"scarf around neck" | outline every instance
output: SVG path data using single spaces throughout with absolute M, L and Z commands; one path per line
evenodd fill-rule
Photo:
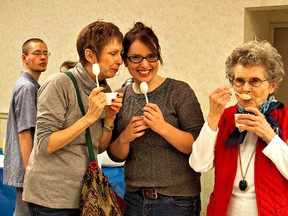
M 268 98 L 258 109 L 265 117 L 267 121 L 276 134 L 281 138 L 282 138 L 282 132 L 278 125 L 277 121 L 270 115 L 271 111 L 278 108 L 283 108 L 284 106 L 281 102 L 277 101 L 273 95 L 270 95 Z M 227 146 L 234 146 L 243 143 L 244 139 L 246 135 L 247 131 L 242 131 L 241 133 L 237 127 L 236 127 L 226 141 Z M 238 106 L 238 112 L 241 113 L 247 113 L 244 108 L 242 108 L 239 103 Z

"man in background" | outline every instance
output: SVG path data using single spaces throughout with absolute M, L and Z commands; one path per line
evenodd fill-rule
M 72 68 L 74 68 L 77 64 L 79 62 L 73 61 L 65 61 L 61 64 L 60 68 L 60 72 L 65 72 Z
M 23 63 L 23 69 L 20 76 L 17 80 L 12 94 L 8 118 L 6 137 L 6 147 L 4 157 L 4 171 L 3 182 L 4 184 L 16 187 L 16 202 L 14 216 L 24 216 L 29 215 L 28 205 L 22 201 L 22 194 L 25 171 L 33 145 L 34 134 L 36 125 L 37 105 L 37 92 L 40 86 L 38 82 L 40 75 L 46 70 L 49 54 L 46 43 L 42 40 L 38 38 L 31 38 L 24 43 L 22 47 L 22 54 L 21 58 Z

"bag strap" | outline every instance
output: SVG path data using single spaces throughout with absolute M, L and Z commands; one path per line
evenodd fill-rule
M 77 83 L 77 82 L 72 72 L 68 71 L 64 73 L 72 80 L 72 81 L 76 91 L 78 104 L 83 116 L 85 115 L 85 112 L 83 104 L 80 93 Z M 86 131 L 85 135 L 87 142 L 88 146 L 89 158 L 90 162 L 96 161 L 95 160 L 95 155 L 93 149 L 92 141 L 90 131 L 88 126 L 86 129 Z

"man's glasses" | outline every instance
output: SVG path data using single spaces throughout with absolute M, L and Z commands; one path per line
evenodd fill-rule
M 40 51 L 34 51 L 34 52 L 27 54 L 27 55 L 31 54 L 37 57 L 42 57 L 43 54 L 46 58 L 47 57 L 51 55 L 51 53 L 47 51 L 42 52 Z
M 155 62 L 159 60 L 159 56 L 157 55 L 150 54 L 152 55 L 148 55 L 145 57 L 138 55 L 133 55 L 126 58 L 128 58 L 130 62 L 135 63 L 140 63 L 145 59 L 149 62 Z
M 235 80 L 234 78 L 233 85 L 234 85 L 238 87 L 239 87 L 243 86 L 246 82 L 250 83 L 248 84 L 254 87 L 258 87 L 265 81 L 269 81 L 269 79 L 263 80 L 262 80 L 258 78 L 252 78 L 247 81 L 245 79 L 241 78 L 236 78 Z

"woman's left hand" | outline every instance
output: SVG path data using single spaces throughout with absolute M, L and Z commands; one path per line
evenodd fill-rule
M 106 118 L 113 118 L 113 121 L 116 115 L 119 111 L 122 106 L 122 103 L 123 93 L 119 92 L 117 94 L 117 97 L 112 100 L 112 105 L 106 105 L 104 109 L 105 109 L 106 113 Z
M 245 130 L 254 132 L 256 134 L 266 142 L 267 144 L 270 143 L 276 134 L 275 133 L 268 122 L 267 121 L 265 117 L 257 108 L 252 107 L 249 107 L 245 108 L 246 111 L 253 114 L 246 114 L 240 115 L 237 119 L 237 123 L 245 125 L 237 127 L 241 130 Z
M 159 134 L 160 134 L 160 130 L 165 128 L 165 126 L 167 123 L 164 119 L 163 115 L 161 111 L 157 105 L 152 103 L 149 103 L 143 108 L 144 112 L 144 120 L 147 125 L 155 132 Z

